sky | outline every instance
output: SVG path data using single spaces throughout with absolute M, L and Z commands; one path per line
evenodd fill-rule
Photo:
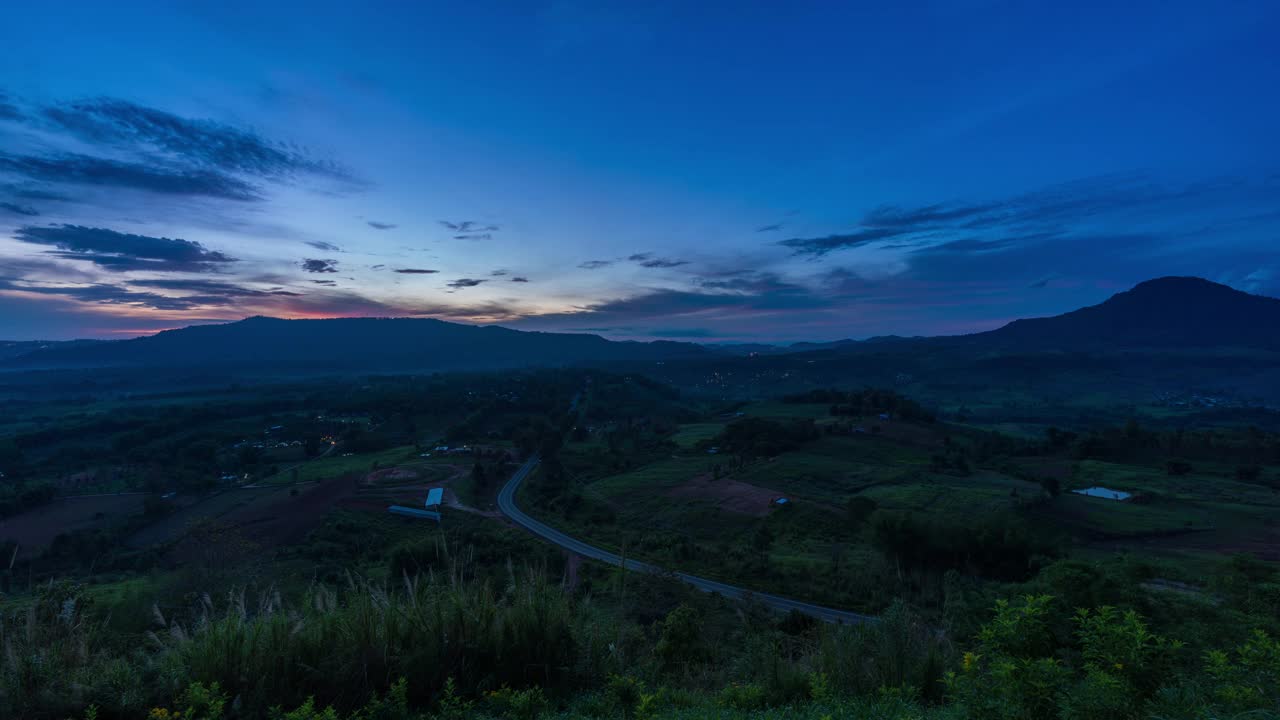
M 612 338 L 774 342 L 974 332 L 1095 303 L 1153 276 L 1196 275 L 1251 292 L 1280 296 L 1280 7 L 1276 2 L 698 2 L 576 2 L 18 3 L 6 8 L 0 46 L 0 339 L 116 338 L 255 315 L 296 318 L 418 316 L 535 330 L 598 333 Z

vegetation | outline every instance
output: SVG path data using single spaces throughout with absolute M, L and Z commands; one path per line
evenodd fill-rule
M 1045 423 L 1039 432 L 1002 433 L 890 390 L 809 388 L 771 400 L 745 401 L 665 384 L 639 374 L 564 370 L 495 375 L 403 376 L 176 389 L 142 396 L 31 400 L 0 441 L 0 514 L 0 717 L 31 718 L 837 718 L 1181 718 L 1276 717 L 1280 710 L 1280 590 L 1273 520 L 1280 498 L 1280 435 L 1261 426 L 1205 423 L 1176 428 L 1145 416 L 1108 423 Z M 578 538 L 667 568 L 879 617 L 875 623 L 840 627 L 696 592 L 670 577 L 635 574 L 574 558 L 500 521 L 495 499 L 506 478 L 533 452 L 543 460 L 517 498 L 524 510 Z M 420 504 L 428 486 L 447 489 L 441 525 L 387 515 L 387 504 Z M 1095 486 L 1128 494 L 1125 502 L 1076 493 Z

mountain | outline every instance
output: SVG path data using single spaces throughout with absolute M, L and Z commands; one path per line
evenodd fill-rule
M 52 346 L 0 361 L 0 366 L 15 368 L 90 367 L 237 368 L 252 369 L 433 371 L 652 362 L 709 354 L 697 344 L 663 341 L 646 343 L 609 341 L 597 335 L 526 332 L 494 326 L 474 326 L 429 319 L 403 318 L 362 318 L 297 320 L 256 317 L 226 324 L 196 326 L 166 331 L 150 336 L 71 347 Z
M 286 320 L 258 317 L 221 325 L 195 326 L 124 341 L 0 344 L 0 368 L 60 367 L 205 368 L 432 371 L 546 366 L 623 365 L 694 360 L 697 366 L 748 356 L 791 358 L 800 363 L 824 357 L 896 358 L 931 357 L 938 361 L 980 357 L 1008 357 L 1040 353 L 1091 353 L 1134 350 L 1157 351 L 1217 348 L 1280 350 L 1280 300 L 1251 294 L 1195 277 L 1167 277 L 1144 282 L 1101 303 L 1053 317 L 1018 320 L 996 330 L 969 335 L 933 338 L 880 337 L 861 341 L 706 347 L 686 342 L 614 342 L 595 335 L 528 332 L 493 326 L 474 326 L 429 319 L 375 319 Z
M 53 348 L 61 348 L 80 347 L 97 344 L 103 341 L 91 340 L 73 340 L 69 341 L 0 341 L 0 361 L 18 357 L 32 353 L 47 350 Z
M 1184 349 L 1226 347 L 1280 350 L 1280 299 L 1254 295 L 1197 277 L 1165 277 L 1144 282 L 1099 304 L 1052 317 L 1017 320 L 996 330 L 963 337 L 966 344 L 975 344 L 991 350 L 1021 351 L 1150 349 L 1155 348 Z

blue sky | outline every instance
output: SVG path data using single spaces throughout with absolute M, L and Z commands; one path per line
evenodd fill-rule
M 511 3 L 117 3 L 24 4 L 6 10 L 0 65 L 0 338 L 114 337 L 256 314 L 296 317 L 416 315 L 533 329 L 598 332 L 612 337 L 784 341 L 977 331 L 1020 317 L 1064 312 L 1155 276 L 1192 273 L 1254 292 L 1280 296 L 1280 117 L 1280 6 L 1273 3 L 687 3 L 515 2 Z

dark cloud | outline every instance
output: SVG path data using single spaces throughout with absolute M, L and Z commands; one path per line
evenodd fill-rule
M 439 224 L 447 229 L 457 233 L 485 233 L 500 231 L 500 225 L 484 223 L 478 221 L 466 220 L 456 222 L 440 220 Z
M 639 253 L 628 256 L 628 260 L 636 263 L 645 268 L 671 268 L 689 264 L 689 261 L 667 259 L 656 257 L 651 253 Z
M 45 186 L 30 184 L 0 184 L 0 194 L 13 199 L 44 201 L 66 201 L 72 199 L 68 196 L 55 191 Z
M 314 284 L 326 286 L 335 286 L 337 281 L 329 280 L 311 280 L 310 282 Z
M 202 169 L 188 169 L 154 165 L 146 165 L 69 153 L 47 157 L 0 155 L 0 171 L 10 172 L 34 180 L 68 184 L 127 188 L 169 195 L 196 196 L 238 201 L 255 201 L 263 199 L 258 188 L 244 180 L 222 172 Z
M 305 259 L 299 264 L 305 271 L 313 273 L 337 273 L 337 261 L 330 259 Z
M 515 276 L 510 279 L 510 282 L 523 283 L 527 283 L 530 281 L 526 277 L 520 276 Z
M 659 258 L 652 259 L 640 262 L 640 266 L 648 268 L 671 268 L 689 264 L 689 261 L 678 260 L 674 260 Z
M 454 289 L 460 289 L 474 287 L 486 282 L 488 281 L 484 279 L 465 278 L 461 278 L 456 280 L 452 281 L 447 284 L 448 287 Z
M 275 288 L 264 290 L 255 289 L 228 282 L 199 279 L 154 279 L 152 280 L 134 280 L 129 282 L 129 287 L 141 287 L 154 289 L 196 293 L 227 298 L 299 297 L 301 293 Z
M 867 212 L 857 227 L 848 232 L 816 237 L 789 238 L 778 243 L 801 255 L 820 257 L 835 251 L 871 246 L 887 249 L 927 248 L 946 245 L 953 249 L 964 249 L 954 243 L 973 240 L 973 234 L 1037 241 L 1052 236 L 1067 237 L 1077 233 L 1079 228 L 1100 218 L 1129 223 L 1135 218 L 1171 216 L 1191 205 L 1228 204 L 1235 193 L 1256 195 L 1266 190 L 1246 187 L 1232 179 L 1171 187 L 1154 183 L 1139 176 L 1116 175 L 1079 180 L 998 201 L 986 203 L 937 203 L 910 207 L 884 205 Z M 994 248 L 978 244 L 970 248 L 985 252 Z
M 603 260 L 590 260 L 579 264 L 578 267 L 582 269 L 592 270 L 599 269 L 613 265 L 613 261 Z
M 998 203 L 976 205 L 955 205 L 935 204 L 912 208 L 906 208 L 890 205 L 883 205 L 867 213 L 863 220 L 863 225 L 871 227 L 896 228 L 916 228 L 941 223 L 959 221 L 977 217 L 987 217 L 992 213 L 1000 210 L 1002 206 Z
M 471 233 L 469 234 L 462 234 L 453 236 L 453 239 L 458 240 L 468 240 L 472 241 L 491 240 L 493 235 L 489 233 Z
M 182 311 L 204 306 L 228 306 L 236 300 L 221 295 L 172 297 L 150 292 L 137 292 L 118 285 L 106 284 L 77 285 L 73 286 L 38 284 L 19 284 L 0 279 L 0 289 L 62 297 L 67 299 L 94 304 L 127 306 L 172 311 Z
M 9 98 L 4 92 L 0 92 L 0 120 L 19 120 L 23 118 L 23 114 L 16 105 L 11 102 Z
M 32 207 L 10 202 L 0 202 L 0 213 L 6 213 L 31 217 L 38 216 L 39 212 Z
M 398 268 L 393 271 L 400 274 L 435 274 L 440 271 L 433 269 L 411 268 Z
M 773 232 L 781 230 L 784 226 L 781 224 L 769 224 L 756 228 L 756 232 L 760 233 L 769 232 Z
M 44 109 L 43 115 L 53 125 L 85 141 L 167 156 L 186 165 L 278 180 L 301 174 L 313 174 L 348 179 L 348 173 L 333 162 L 314 158 L 304 150 L 292 145 L 268 140 L 250 131 L 213 121 L 184 118 L 164 111 L 113 98 L 99 98 L 69 103 Z
M 335 244 L 324 241 L 305 241 L 305 244 L 319 250 L 333 252 L 342 252 L 341 248 Z
M 220 252 L 209 250 L 196 241 L 122 233 L 103 228 L 94 228 L 72 225 L 54 226 L 25 226 L 15 232 L 14 237 L 22 242 L 55 247 L 59 251 L 45 251 L 49 254 L 66 259 L 89 261 L 107 269 L 120 271 L 139 270 L 198 272 L 210 271 L 236 260 Z
M 851 233 L 838 234 L 809 238 L 791 238 L 781 241 L 780 244 L 793 250 L 794 254 L 820 256 L 836 250 L 850 249 L 902 235 L 909 231 L 895 228 L 868 228 Z
M 502 269 L 497 269 L 490 272 L 490 277 L 503 277 L 509 275 L 509 271 Z
M 373 221 L 371 220 L 366 223 L 371 227 L 378 230 L 388 230 L 396 228 L 396 224 Z
M 780 319 L 794 316 L 799 311 L 824 311 L 833 307 L 832 300 L 806 287 L 788 282 L 771 273 L 744 273 L 740 277 L 703 279 L 696 290 L 663 289 L 586 305 L 574 312 L 558 313 L 529 317 L 522 324 L 534 328 L 585 331 L 587 326 L 634 335 L 652 335 L 655 328 L 682 329 L 679 324 L 688 323 L 693 327 L 704 328 L 708 325 L 741 325 L 756 330 L 747 330 L 753 335 L 768 318 Z

